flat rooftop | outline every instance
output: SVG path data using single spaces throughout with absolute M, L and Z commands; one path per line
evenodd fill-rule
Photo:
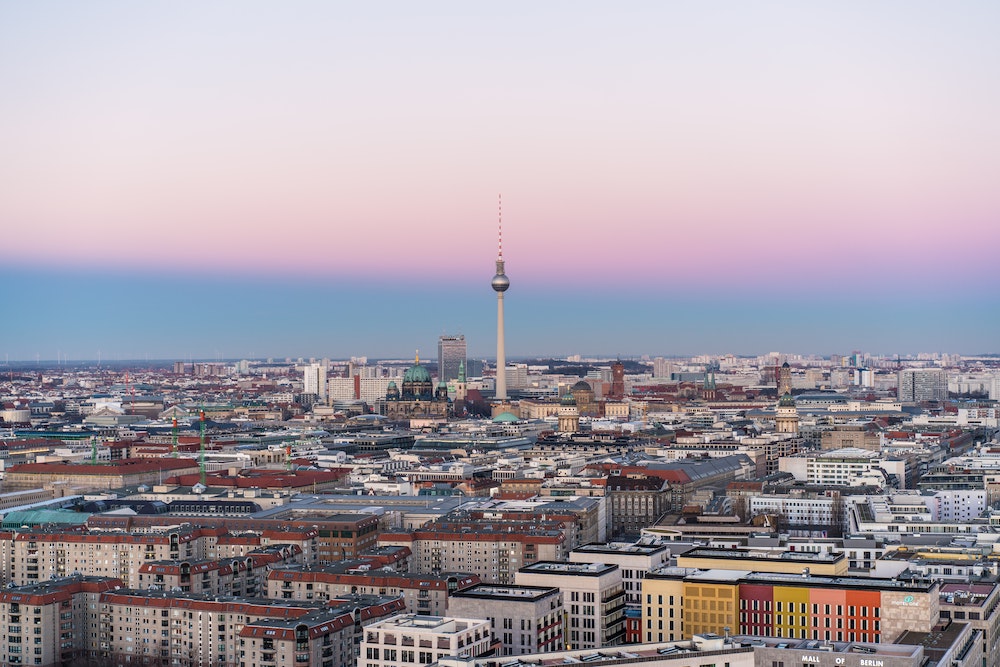
M 574 552 L 587 553 L 625 555 L 640 555 L 638 556 L 651 555 L 666 551 L 666 546 L 662 545 L 648 545 L 628 543 L 608 543 L 606 544 L 596 543 L 582 546 L 573 549 Z
M 378 622 L 366 627 L 368 631 L 377 630 L 403 630 L 408 629 L 428 631 L 441 634 L 452 634 L 466 631 L 476 626 L 488 624 L 488 620 L 420 615 L 414 614 L 403 614 Z
M 555 587 L 546 587 L 511 585 L 503 585 L 481 584 L 459 592 L 452 593 L 450 597 L 531 601 L 542 599 L 551 595 L 560 593 L 560 589 Z
M 719 559 L 740 560 L 760 560 L 790 562 L 833 564 L 843 560 L 846 556 L 843 552 L 833 553 L 818 553 L 795 551 L 780 552 L 750 549 L 746 550 L 704 547 L 690 550 L 679 556 L 685 558 Z
M 596 576 L 610 572 L 619 566 L 600 563 L 579 563 L 567 562 L 543 561 L 520 568 L 520 572 L 533 573 L 539 573 L 557 575 Z

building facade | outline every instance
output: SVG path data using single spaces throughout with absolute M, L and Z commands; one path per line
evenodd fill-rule
M 541 562 L 521 568 L 516 574 L 517 585 L 536 586 L 557 586 L 562 593 L 567 625 L 565 630 L 568 648 L 599 648 L 624 643 L 625 625 L 625 593 L 619 566 L 599 563 L 579 563 Z
M 564 611 L 561 591 L 554 587 L 544 587 L 482 584 L 454 594 L 450 599 L 449 614 L 458 617 L 474 617 L 482 614 L 490 622 L 496 639 L 500 642 L 502 655 L 520 655 L 556 651 L 565 649 L 563 623 Z

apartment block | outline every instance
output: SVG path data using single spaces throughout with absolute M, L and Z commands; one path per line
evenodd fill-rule
M 152 561 L 143 563 L 139 569 L 137 588 L 144 590 L 166 590 L 185 593 L 227 595 L 256 597 L 266 593 L 266 578 L 271 566 L 301 564 L 301 551 L 296 545 L 281 545 L 252 553 L 244 557 L 216 560 L 194 561 Z
M 625 599 L 627 604 L 640 604 L 642 595 L 642 580 L 649 571 L 658 569 L 668 564 L 671 553 L 667 546 L 655 544 L 627 543 L 610 543 L 606 544 L 588 544 L 572 550 L 569 555 L 569 562 L 615 564 L 619 566 L 625 592 Z
M 620 570 L 617 565 L 594 563 L 539 562 L 522 568 L 516 574 L 516 584 L 530 586 L 556 586 L 562 591 L 564 607 L 566 611 L 566 626 L 567 645 L 572 648 L 599 648 L 623 643 L 625 628 L 625 593 Z
M 98 602 L 102 594 L 120 587 L 122 582 L 112 578 L 75 576 L 69 578 L 27 586 L 0 590 L 0 620 L 3 624 L 4 632 L 0 633 L 0 665 L 38 665 L 45 666 L 82 664 L 97 655 L 96 638 L 98 623 Z
M 406 613 L 442 616 L 449 612 L 450 597 L 462 591 L 478 585 L 480 581 L 478 576 L 461 574 L 421 575 L 363 569 L 348 571 L 335 567 L 306 568 L 300 567 L 283 567 L 269 571 L 267 585 L 267 597 L 280 600 L 328 600 L 347 594 L 358 594 L 402 597 Z
M 409 667 L 415 664 L 427 665 L 446 657 L 475 657 L 485 655 L 494 649 L 490 623 L 486 620 L 406 614 L 402 614 L 370 625 L 365 630 L 357 663 L 359 667 Z
M 3 572 L 6 581 L 19 585 L 26 585 L 58 577 L 64 577 L 76 572 L 91 576 L 119 578 L 126 587 L 139 588 L 138 572 L 144 562 L 170 560 L 205 560 L 205 542 L 200 529 L 178 528 L 167 532 L 156 534 L 146 534 L 93 531 L 34 530 L 26 532 L 0 533 L 0 543 L 10 542 L 9 570 Z
M 450 597 L 449 614 L 459 617 L 474 617 L 482 614 L 490 622 L 496 639 L 500 641 L 502 655 L 519 655 L 557 651 L 565 648 L 563 625 L 564 610 L 562 600 L 562 593 L 558 588 L 550 587 L 481 584 L 454 594 Z
M 356 599 L 338 604 L 277 601 L 264 599 L 186 595 L 163 592 L 123 590 L 103 594 L 100 599 L 100 618 L 97 627 L 97 658 L 110 665 L 161 664 L 203 666 L 277 667 L 291 664 L 353 667 L 356 633 L 365 616 L 376 619 L 396 614 L 402 606 L 398 600 L 383 598 Z
M 479 577 L 483 583 L 515 584 L 515 573 L 524 565 L 546 560 L 561 560 L 564 556 L 564 534 L 558 530 L 540 530 L 529 525 L 517 530 L 511 525 L 502 530 L 485 522 L 476 529 L 439 524 L 412 531 L 393 531 L 382 533 L 378 540 L 379 546 L 405 546 L 411 550 L 411 571 L 420 574 L 435 574 L 445 572 L 466 572 Z

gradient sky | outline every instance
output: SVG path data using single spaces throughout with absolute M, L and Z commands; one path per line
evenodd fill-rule
M 504 194 L 504 249 L 513 288 L 507 293 L 508 355 L 811 352 L 999 352 L 1000 132 L 1000 4 L 993 2 L 698 2 L 342 2 L 29 2 L 0 4 L 0 275 L 7 308 L 0 310 L 0 353 L 13 359 L 118 357 L 405 356 L 420 347 L 430 357 L 439 333 L 466 333 L 471 353 L 489 357 L 494 349 L 495 299 L 488 285 L 495 253 L 497 192 Z

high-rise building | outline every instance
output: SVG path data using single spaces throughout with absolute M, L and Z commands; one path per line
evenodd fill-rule
M 927 368 L 925 369 L 903 369 L 898 372 L 897 396 L 899 401 L 904 402 L 939 401 L 948 400 L 948 383 L 947 372 L 943 369 Z
M 451 336 L 447 335 L 441 335 L 438 341 L 438 383 L 445 383 L 458 379 L 460 366 L 464 367 L 467 362 L 467 349 L 464 335 Z
M 303 392 L 307 394 L 315 394 L 321 402 L 325 402 L 328 396 L 327 389 L 327 367 L 318 363 L 308 364 L 304 369 L 304 385 Z
M 509 288 L 510 282 L 505 273 L 505 268 L 502 253 L 502 209 L 499 205 L 499 196 L 498 199 L 498 256 L 496 262 L 496 273 L 491 282 L 491 286 L 497 295 L 497 334 L 496 385 L 495 396 L 497 400 L 506 400 L 507 396 L 505 371 L 506 363 L 504 333 L 504 294 Z
M 673 364 L 668 360 L 661 357 L 656 357 L 653 361 L 653 378 L 659 378 L 670 379 L 673 372 Z

